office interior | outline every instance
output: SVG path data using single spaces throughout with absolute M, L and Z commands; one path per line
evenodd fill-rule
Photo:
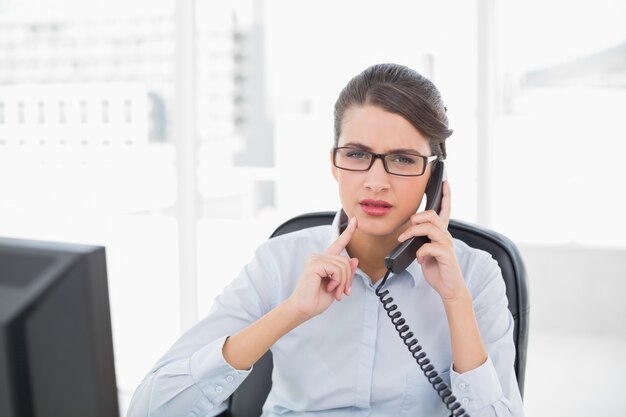
M 372 64 L 390 61 L 407 65 L 431 79 L 441 91 L 454 134 L 448 141 L 447 175 L 452 189 L 452 217 L 496 230 L 517 243 L 526 265 L 530 298 L 530 326 L 524 401 L 526 415 L 624 416 L 626 406 L 620 399 L 621 375 L 626 372 L 626 305 L 621 301 L 626 288 L 626 200 L 619 184 L 624 177 L 626 79 L 626 3 L 618 0 L 540 1 L 450 0 L 322 1 L 239 0 L 216 2 L 197 0 L 164 0 L 152 1 L 0 0 L 0 236 L 105 246 L 119 413 L 124 416 L 131 396 L 145 374 L 178 337 L 208 312 L 216 295 L 252 257 L 255 249 L 283 222 L 301 213 L 339 209 L 340 205 L 328 160 L 333 137 L 333 105 L 338 93 L 350 77 Z

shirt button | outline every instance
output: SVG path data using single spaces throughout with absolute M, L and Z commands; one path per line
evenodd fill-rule
M 233 382 L 234 379 L 232 375 L 231 377 L 230 375 L 226 377 L 226 381 L 229 382 Z
M 224 389 L 220 386 L 217 386 L 215 389 L 215 390 L 217 393 L 221 393 L 223 390 Z
M 463 390 L 468 386 L 464 383 L 462 381 L 459 385 L 459 387 L 462 391 Z
M 464 405 L 468 405 L 470 401 L 468 398 L 464 398 L 463 397 L 462 402 Z

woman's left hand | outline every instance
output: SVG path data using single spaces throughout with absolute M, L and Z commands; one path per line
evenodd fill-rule
M 448 181 L 444 181 L 441 208 L 439 215 L 433 210 L 422 211 L 411 216 L 410 221 L 411 225 L 397 238 L 401 242 L 414 236 L 426 236 L 432 241 L 423 245 L 416 253 L 417 261 L 421 264 L 423 273 L 427 281 L 445 301 L 454 299 L 465 294 L 467 290 L 460 267 L 457 260 L 452 237 L 447 228 L 449 223 L 451 208 L 451 194 Z

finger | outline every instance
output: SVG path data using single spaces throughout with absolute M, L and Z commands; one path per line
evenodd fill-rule
M 337 288 L 336 292 L 335 293 L 335 298 L 337 301 L 341 301 L 344 295 L 343 296 L 343 292 L 341 288 Z
M 341 301 L 346 293 L 347 289 L 351 282 L 351 278 L 353 273 L 352 261 L 347 258 L 338 256 L 330 260 L 337 269 L 338 271 L 337 282 L 336 286 L 333 286 L 335 294 L 334 297 L 337 301 Z
M 328 280 L 326 284 L 326 290 L 327 292 L 331 292 L 335 290 L 339 284 L 340 283 L 340 279 L 338 278 L 338 274 L 330 268 L 328 267 L 324 267 L 323 270 L 323 279 L 324 279 Z
M 446 179 L 443 183 L 443 188 L 441 204 L 441 209 L 439 213 L 439 216 L 442 220 L 447 229 L 449 223 L 451 212 L 451 191 L 449 183 Z
M 324 261 L 323 272 L 324 278 L 328 279 L 328 283 L 326 285 L 327 292 L 331 292 L 335 291 L 338 294 L 343 293 L 350 269 L 349 263 L 347 258 L 337 256 L 333 257 L 326 255 L 327 258 Z
M 426 236 L 433 242 L 438 243 L 450 244 L 451 240 L 450 236 L 447 230 L 443 230 L 439 227 L 431 223 L 421 223 L 408 228 L 398 237 L 398 241 L 402 242 L 412 237 L 417 236 Z
M 326 290 L 327 292 L 331 292 L 337 287 L 338 283 L 338 281 L 331 276 L 330 275 L 325 278 L 329 281 L 328 282 L 326 286 Z
M 342 283 L 341 279 L 334 277 L 334 278 L 330 278 L 331 280 L 327 286 L 327 292 L 330 293 L 335 293 L 334 298 L 338 298 L 336 296 L 342 292 Z
M 342 283 L 342 279 L 338 277 L 333 283 L 334 284 L 328 292 L 330 293 L 334 293 L 333 297 L 338 301 L 340 300 L 340 295 L 342 292 L 343 285 Z
M 356 258 L 352 258 L 349 260 L 350 270 L 350 274 L 347 281 L 345 293 L 346 295 L 350 295 L 352 290 L 352 283 L 354 275 L 358 266 L 358 259 Z
M 431 223 L 442 229 L 447 229 L 447 224 L 445 224 L 442 218 L 433 210 L 429 210 L 425 211 L 416 213 L 411 216 L 410 221 L 413 225 Z
M 446 264 L 450 263 L 446 261 L 447 257 L 451 254 L 450 250 L 446 247 L 442 245 L 433 243 L 429 243 L 424 245 L 416 252 L 416 258 L 420 264 L 424 262 L 425 258 L 430 257 L 435 258 L 439 264 Z
M 325 253 L 335 255 L 340 255 L 345 248 L 351 240 L 353 234 L 357 227 L 357 221 L 355 217 L 354 217 L 349 221 L 348 225 L 335 242 L 334 242 L 326 249 Z
M 350 258 L 349 262 L 349 266 L 350 272 L 346 277 L 345 286 L 344 284 L 343 293 L 346 295 L 350 295 L 352 292 L 352 279 L 354 278 L 354 274 L 359 263 L 359 260 L 356 258 Z
M 348 259 L 344 257 L 340 257 L 337 261 L 339 262 L 339 266 L 341 271 L 341 281 L 336 290 L 335 298 L 339 301 L 343 298 L 350 278 L 351 271 L 351 267 Z

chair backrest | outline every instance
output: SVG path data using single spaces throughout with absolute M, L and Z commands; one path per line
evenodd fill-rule
M 484 227 L 452 219 L 449 224 L 449 230 L 453 237 L 463 241 L 472 247 L 484 250 L 490 253 L 500 266 L 505 283 L 509 309 L 512 314 L 515 323 L 514 334 L 514 341 L 516 349 L 515 370 L 520 392 L 523 394 L 528 338 L 529 314 L 529 302 L 526 272 L 522 258 L 515 244 L 505 236 Z M 273 366 L 271 352 L 267 352 L 255 365 L 251 373 L 230 398 L 227 416 L 236 417 L 257 417 L 261 415 L 263 405 L 271 388 L 271 374 Z M 295 217 L 285 222 L 275 230 L 271 237 L 277 236 L 309 227 L 331 224 L 336 213 L 328 211 L 303 214 Z

